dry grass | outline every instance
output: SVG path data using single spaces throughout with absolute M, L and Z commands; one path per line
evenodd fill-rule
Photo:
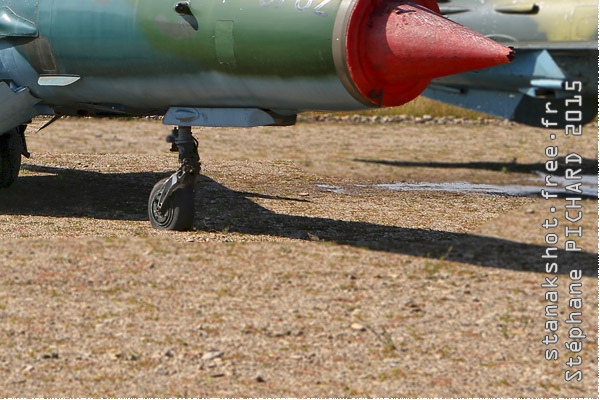
M 544 276 L 540 264 L 545 232 L 540 226 L 548 215 L 548 203 L 543 199 L 467 193 L 393 192 L 376 189 L 372 184 L 402 181 L 467 181 L 481 183 L 527 182 L 533 169 L 543 168 L 548 137 L 545 131 L 516 126 L 460 126 L 305 124 L 290 128 L 206 129 L 198 133 L 204 165 L 193 232 L 177 233 L 153 231 L 146 220 L 146 198 L 154 182 L 176 168 L 176 159 L 162 140 L 169 130 L 156 121 L 69 120 L 60 121 L 40 134 L 28 133 L 32 159 L 26 162 L 22 178 L 11 190 L 0 192 L 0 297 L 0 395 L 7 397 L 228 397 L 316 396 L 339 397 L 593 397 L 597 396 L 597 200 L 584 200 L 583 253 L 571 257 L 561 252 L 561 316 L 567 317 L 567 268 L 581 267 L 587 273 L 583 280 L 584 323 L 583 382 L 564 382 L 563 375 L 569 353 L 563 348 L 559 362 L 544 361 Z M 577 151 L 590 162 L 597 158 L 595 127 L 579 141 L 559 139 L 560 152 Z M 345 195 L 319 189 L 318 184 L 343 187 Z M 565 325 L 561 326 L 561 343 L 567 339 Z
M 466 118 L 470 119 L 485 118 L 494 118 L 489 115 L 439 102 L 420 96 L 410 102 L 398 107 L 385 108 L 381 109 L 374 109 L 356 113 L 362 115 L 370 115 L 389 116 L 404 115 L 420 117 L 425 115 L 429 115 L 433 117 L 444 117 L 453 116 L 457 118 Z M 334 115 L 350 115 L 346 112 L 341 112 Z

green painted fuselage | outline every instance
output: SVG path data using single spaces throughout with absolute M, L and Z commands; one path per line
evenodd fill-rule
M 3 65 L 1 80 L 12 81 L 31 90 L 31 94 L 60 114 L 138 114 L 161 113 L 173 106 L 202 107 L 252 107 L 290 113 L 308 109 L 336 110 L 366 108 L 350 94 L 341 82 L 334 62 L 333 47 L 341 39 L 334 36 L 334 26 L 341 15 L 345 15 L 352 2 L 339 0 L 224 0 L 219 2 L 191 0 L 188 14 L 174 11 L 174 1 L 156 0 L 3 0 L 0 4 L 11 9 L 19 17 L 31 22 L 35 28 L 35 33 L 10 34 L 2 40 L 7 48 L 0 51 L 0 61 Z M 69 83 L 69 76 L 79 80 Z

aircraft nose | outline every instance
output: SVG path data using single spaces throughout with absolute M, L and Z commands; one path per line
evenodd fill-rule
M 351 78 L 359 92 L 370 101 L 381 106 L 395 106 L 403 104 L 418 96 L 429 84 L 432 79 L 440 77 L 498 65 L 510 62 L 514 56 L 512 50 L 482 35 L 449 20 L 430 9 L 439 10 L 435 1 L 428 0 L 404 1 L 379 1 L 365 0 L 358 3 L 350 17 L 346 40 L 346 55 Z

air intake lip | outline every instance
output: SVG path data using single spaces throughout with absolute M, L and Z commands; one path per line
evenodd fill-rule
M 345 34 L 345 58 L 350 79 L 341 79 L 354 85 L 354 89 L 348 90 L 356 96 L 357 91 L 362 98 L 361 102 L 376 106 L 396 106 L 406 103 L 421 94 L 434 78 L 479 69 L 510 62 L 514 51 L 482 35 L 440 16 L 437 2 L 428 0 L 406 1 L 401 0 L 389 1 L 357 0 L 348 18 Z

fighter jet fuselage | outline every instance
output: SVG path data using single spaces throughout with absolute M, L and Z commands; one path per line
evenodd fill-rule
M 23 129 L 32 117 L 39 115 L 128 116 L 155 114 L 164 115 L 163 123 L 176 126 L 169 140 L 179 153 L 181 167 L 175 174 L 155 186 L 148 204 L 150 220 L 155 227 L 167 229 L 187 229 L 192 225 L 194 182 L 200 170 L 197 142 L 190 131 L 192 126 L 239 126 L 284 125 L 294 123 L 298 112 L 309 110 L 353 110 L 404 104 L 422 93 L 434 78 L 507 63 L 512 60 L 512 50 L 441 16 L 436 0 L 392 1 L 353 0 L 195 0 L 174 2 L 161 0 L 0 0 L 0 187 L 7 187 L 16 179 L 21 154 L 28 155 Z

